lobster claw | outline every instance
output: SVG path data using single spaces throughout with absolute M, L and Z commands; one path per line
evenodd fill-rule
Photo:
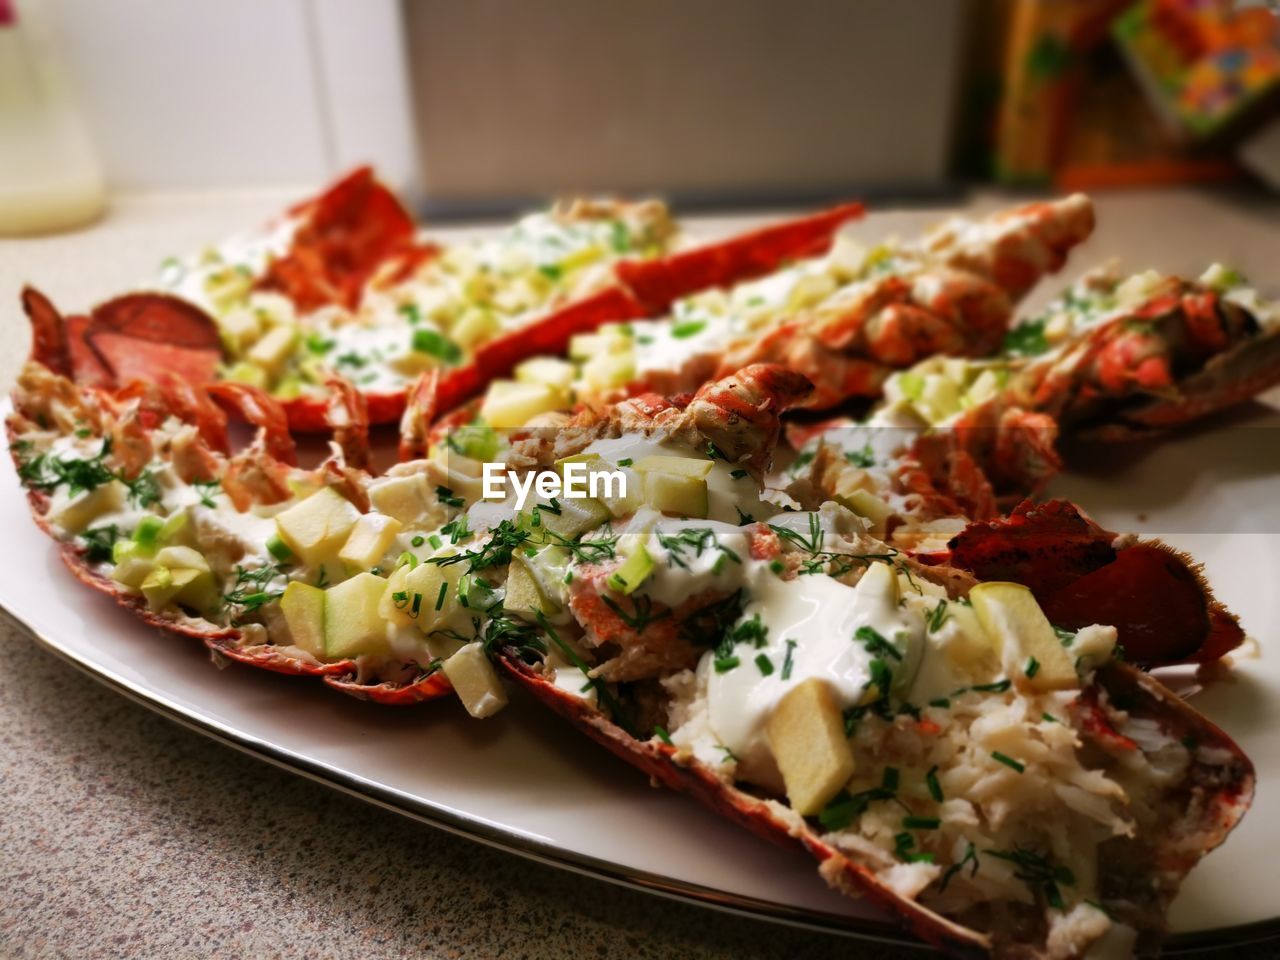
M 22 303 L 33 329 L 33 358 L 56 372 L 87 385 L 118 388 L 134 380 L 152 381 L 160 370 L 197 386 L 213 381 L 222 355 L 217 323 L 197 306 L 172 295 L 156 293 L 127 294 L 99 304 L 88 316 L 63 317 L 48 298 L 30 286 L 22 292 Z
M 1216 600 L 1194 561 L 1166 545 L 1155 541 L 1126 542 L 1089 519 L 1068 501 L 1057 500 L 1038 505 L 1025 500 L 1006 518 L 972 523 L 948 543 L 948 555 L 928 558 L 968 570 L 981 580 L 1011 580 L 1029 587 L 1052 622 L 1072 631 L 1097 622 L 1115 625 L 1127 659 L 1146 668 L 1183 663 L 1208 663 L 1220 659 L 1243 642 L 1245 636 L 1236 618 Z
M 352 310 L 359 304 L 366 281 L 379 269 L 401 259 L 416 264 L 439 251 L 435 245 L 414 245 L 415 223 L 391 191 L 377 181 L 370 166 L 357 169 L 319 195 L 291 209 L 289 214 L 302 220 L 286 253 L 272 262 L 255 284 L 256 289 L 284 293 L 303 314 L 332 303 Z

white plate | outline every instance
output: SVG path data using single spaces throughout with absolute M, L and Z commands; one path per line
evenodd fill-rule
M 650 788 L 640 774 L 583 738 L 535 704 L 517 697 L 509 709 L 483 724 L 469 720 L 453 700 L 407 708 L 381 707 L 344 697 L 311 680 L 281 676 L 235 665 L 218 672 L 198 642 L 144 627 L 106 598 L 76 583 L 62 566 L 53 545 L 32 524 L 13 469 L 0 465 L 0 529 L 6 531 L 8 571 L 0 581 L 0 604 L 41 643 L 103 681 L 184 724 L 285 767 L 397 811 L 508 850 L 589 874 L 677 897 L 807 926 L 866 936 L 900 938 L 873 909 L 827 890 L 810 859 L 762 843 L 676 794 Z M 1172 530 L 1169 540 L 1202 560 L 1217 592 L 1263 645 L 1280 641 L 1280 511 L 1273 502 L 1279 413 L 1257 417 L 1224 453 L 1221 433 L 1198 432 L 1157 446 L 1144 458 L 1087 452 L 1085 461 L 1117 472 L 1102 480 L 1098 471 L 1064 478 L 1058 489 L 1082 500 L 1111 529 Z M 1259 767 L 1258 799 L 1240 829 L 1193 873 L 1172 910 L 1172 926 L 1183 945 L 1241 939 L 1280 929 L 1273 877 L 1280 851 L 1280 739 L 1269 734 L 1280 727 L 1280 656 L 1241 661 L 1234 680 L 1196 695 L 1195 703 L 1239 741 Z M 1136 509 L 1146 510 L 1146 523 L 1136 524 Z

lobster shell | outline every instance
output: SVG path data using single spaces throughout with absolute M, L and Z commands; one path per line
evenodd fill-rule
M 1127 658 L 1143 667 L 1214 662 L 1242 644 L 1245 636 L 1235 616 L 1215 599 L 1196 562 L 1157 540 L 1126 543 L 1082 514 L 1074 504 L 1060 500 L 1037 505 L 1025 500 L 1008 517 L 970 524 L 948 543 L 948 552 L 919 558 L 932 563 L 942 562 L 967 570 L 981 580 L 1013 580 L 1030 588 L 1052 623 L 1074 630 L 1096 622 L 1115 625 Z
M 891 890 L 853 857 L 827 844 L 815 829 L 778 804 L 721 781 L 704 764 L 657 740 L 640 741 L 588 703 L 555 685 L 508 647 L 499 652 L 498 663 L 506 676 L 583 733 L 650 777 L 651 782 L 688 794 L 709 809 L 757 835 L 785 847 L 807 851 L 819 862 L 819 872 L 830 886 L 847 895 L 864 898 L 896 919 L 901 926 L 935 947 L 959 958 L 1002 957 L 1030 960 L 1046 956 L 1042 946 L 1015 941 L 1007 930 L 985 932 L 963 925 Z M 1158 720 L 1164 730 L 1181 739 L 1193 737 L 1200 747 L 1177 794 L 1187 793 L 1189 802 L 1179 807 L 1183 818 L 1146 838 L 1146 848 L 1136 842 L 1109 849 L 1103 864 L 1121 874 L 1131 871 L 1135 857 L 1142 857 L 1153 881 L 1145 890 L 1125 891 L 1141 898 L 1138 909 L 1122 918 L 1139 929 L 1138 953 L 1144 955 L 1157 948 L 1164 931 L 1164 915 L 1183 878 L 1201 857 L 1220 845 L 1249 808 L 1256 783 L 1252 764 L 1230 737 L 1151 677 L 1124 663 L 1111 663 L 1099 670 L 1083 701 L 1103 690 L 1132 700 L 1131 714 Z M 1105 736 L 1086 727 L 1083 736 L 1105 742 Z M 1228 759 L 1218 764 L 1208 761 L 1218 751 Z

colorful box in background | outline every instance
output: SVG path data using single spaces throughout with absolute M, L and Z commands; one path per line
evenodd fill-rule
M 1234 154 L 1241 139 L 1265 124 L 1279 104 L 1280 28 L 1276 14 L 1259 6 L 1240 9 L 1225 0 L 1085 0 L 1073 3 L 1008 0 L 980 7 L 986 34 L 1006 37 L 996 51 L 990 43 L 976 65 L 977 81 L 998 90 L 987 116 L 977 121 L 990 131 L 988 162 L 975 168 L 1005 183 L 1053 184 L 1068 189 L 1227 179 L 1242 175 Z
M 1280 17 L 1263 7 L 1245 7 L 1219 0 L 1143 0 L 1116 19 L 1112 33 L 1161 116 L 1174 131 L 1197 139 L 1228 133 L 1249 122 L 1280 97 Z

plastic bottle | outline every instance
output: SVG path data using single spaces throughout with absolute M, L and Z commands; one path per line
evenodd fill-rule
M 103 177 L 86 129 L 75 103 L 72 88 L 56 43 L 48 0 L 4 0 L 0 0 L 0 235 L 32 234 L 68 229 L 88 223 L 101 215 L 105 205 Z

